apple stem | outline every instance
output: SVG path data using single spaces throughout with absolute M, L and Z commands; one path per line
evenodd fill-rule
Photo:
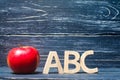
M 22 45 L 20 44 L 17 45 L 20 47 L 22 47 Z

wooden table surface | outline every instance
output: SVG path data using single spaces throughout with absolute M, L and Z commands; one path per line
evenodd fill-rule
M 50 80 L 56 79 L 79 80 L 77 79 L 84 80 L 119 80 L 120 78 L 119 76 L 120 72 L 120 13 L 120 1 L 118 0 L 0 0 L 0 78 L 3 79 L 49 79 L 47 80 L 52 79 Z M 64 51 L 66 50 L 73 50 L 79 52 L 82 56 L 82 53 L 88 50 L 94 50 L 94 55 L 90 56 L 87 57 L 86 61 L 86 65 L 91 68 L 98 67 L 99 71 L 98 73 L 94 74 L 89 74 L 82 72 L 81 72 L 74 74 L 63 74 L 61 75 L 57 73 L 56 69 L 51 69 L 49 74 L 48 75 L 42 74 L 43 68 L 45 64 L 49 51 L 57 51 L 58 54 L 63 67 L 64 55 Z M 13 72 L 8 67 L 6 63 L 6 57 L 8 53 L 9 50 L 14 47 L 16 47 L 20 44 L 23 45 L 28 45 L 36 47 L 39 51 L 41 56 L 40 64 L 35 74 L 19 75 L 11 73 Z
M 51 71 L 51 73 L 49 74 L 42 74 L 42 70 L 43 70 L 42 68 L 38 68 L 36 72 L 37 73 L 31 74 L 25 74 L 27 75 L 23 74 L 13 74 L 9 68 L 7 67 L 1 67 L 0 70 L 0 74 L 1 72 L 0 78 L 3 79 L 8 80 L 6 79 L 10 80 L 8 79 L 15 80 L 17 79 L 22 80 L 41 80 L 41 79 L 45 80 L 43 79 L 48 80 L 119 80 L 120 78 L 119 73 L 120 75 L 120 69 L 118 68 L 100 68 L 98 73 L 94 74 L 81 73 L 71 74 L 57 74 L 57 72 Z

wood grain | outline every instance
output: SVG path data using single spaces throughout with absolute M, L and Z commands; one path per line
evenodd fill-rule
M 3 0 L 5 1 L 0 1 L 0 57 L 0 77 L 4 78 L 33 78 L 37 77 L 38 78 L 43 77 L 43 79 L 54 79 L 58 78 L 63 79 L 72 79 L 95 80 L 118 80 L 120 71 L 119 69 L 120 67 L 120 53 L 119 55 L 120 49 L 120 1 L 118 0 Z M 11 74 L 11 72 L 7 66 L 6 61 L 6 57 L 8 52 L 11 48 L 19 46 L 17 45 L 19 44 L 26 45 L 30 45 L 36 47 L 39 51 L 41 56 L 41 60 L 40 64 L 39 69 L 38 71 L 42 72 L 42 69 L 45 64 L 49 51 L 57 51 L 58 54 L 63 67 L 64 57 L 63 57 L 65 49 L 66 50 L 73 50 L 78 52 L 81 54 L 87 50 L 94 50 L 94 56 L 90 56 L 86 58 L 86 63 L 88 67 L 98 67 L 99 69 L 99 73 L 90 75 L 89 74 L 81 73 L 70 75 L 64 74 L 66 75 L 60 75 L 56 74 L 56 70 L 52 69 L 53 73 L 54 74 L 46 75 L 41 74 L 29 75 L 19 75 Z M 5 72 L 6 68 L 9 72 Z

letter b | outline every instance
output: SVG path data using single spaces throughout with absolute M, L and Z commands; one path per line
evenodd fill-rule
M 80 56 L 78 52 L 74 51 L 65 51 L 64 55 L 65 53 L 64 60 L 65 58 L 64 63 L 64 73 L 68 73 L 72 74 L 78 72 L 80 69 L 80 63 L 76 61 L 79 61 Z M 69 64 L 73 64 L 77 67 L 73 69 L 69 69 Z M 74 59 L 70 60 L 69 61 L 69 57 L 70 55 L 74 55 L 76 57 Z

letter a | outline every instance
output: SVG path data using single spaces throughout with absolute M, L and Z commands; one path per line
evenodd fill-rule
M 65 58 L 64 63 L 64 73 L 68 73 L 72 74 L 78 72 L 80 69 L 80 63 L 76 61 L 79 61 L 80 56 L 78 52 L 72 51 L 65 51 L 64 60 Z M 77 67 L 74 69 L 70 69 L 69 71 L 69 64 L 73 64 Z M 69 59 L 69 55 L 74 55 L 76 57 L 74 59 L 70 60 Z
M 59 74 L 63 74 L 63 70 L 58 56 L 56 51 L 50 51 L 45 65 L 43 72 L 43 74 L 48 74 L 49 72 L 50 67 L 57 67 L 58 69 Z M 53 59 L 54 56 L 54 58 L 56 62 L 56 63 L 53 64 L 51 63 Z
M 98 72 L 98 68 L 90 69 L 85 65 L 85 60 L 86 56 L 94 54 L 93 51 L 94 50 L 90 50 L 85 52 L 84 52 L 82 56 L 81 55 L 81 59 L 80 63 L 83 70 L 84 71 L 88 73 L 94 73 Z

